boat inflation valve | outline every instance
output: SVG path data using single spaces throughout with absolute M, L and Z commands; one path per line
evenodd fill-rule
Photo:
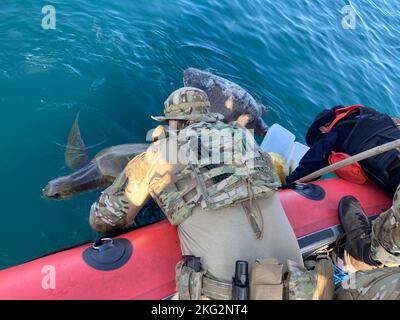
M 87 248 L 83 253 L 83 259 L 88 265 L 97 270 L 109 271 L 117 269 L 121 267 L 127 263 L 132 255 L 133 251 L 133 247 L 130 241 L 126 239 L 122 238 L 115 239 L 107 238 L 103 238 L 94 243 L 91 247 Z
M 317 201 L 323 200 L 324 199 L 326 194 L 324 189 L 322 187 L 315 184 L 297 184 L 297 183 L 293 186 L 293 190 L 297 193 L 306 198 L 310 200 Z

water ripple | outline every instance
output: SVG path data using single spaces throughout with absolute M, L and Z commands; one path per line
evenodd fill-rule
M 171 91 L 182 85 L 182 71 L 189 66 L 205 69 L 235 81 L 254 95 L 257 100 L 271 107 L 265 119 L 269 123 L 278 122 L 294 131 L 301 141 L 314 115 L 323 108 L 339 104 L 363 103 L 395 115 L 400 112 L 399 58 L 400 54 L 400 1 L 362 0 L 350 1 L 358 14 L 356 30 L 344 30 L 341 25 L 342 15 L 340 11 L 347 2 L 340 0 L 309 0 L 287 1 L 258 0 L 246 1 L 237 0 L 201 1 L 184 0 L 88 1 L 49 1 L 57 9 L 57 30 L 41 29 L 41 4 L 33 0 L 3 2 L 0 24 L 0 102 L 6 123 L 2 127 L 8 152 L 0 161 L 0 168 L 8 168 L 2 174 L 9 183 L 3 193 L 20 189 L 19 180 L 24 179 L 25 201 L 19 208 L 12 216 L 6 218 L 11 225 L 20 225 L 18 219 L 23 216 L 29 228 L 7 228 L 5 236 L 12 242 L 0 266 L 10 265 L 62 245 L 67 245 L 93 235 L 87 225 L 87 207 L 96 195 L 87 195 L 67 203 L 44 202 L 35 192 L 62 167 L 63 155 L 58 148 L 49 147 L 49 141 L 64 141 L 76 111 L 81 109 L 81 129 L 89 144 L 107 137 L 110 144 L 142 141 L 147 130 L 156 124 L 148 116 L 162 113 L 164 100 Z M 18 245 L 29 241 L 37 250 L 21 253 Z M 46 223 L 27 213 L 39 212 L 50 221 Z M 21 156 L 21 145 L 29 156 L 29 167 Z M 20 202 L 16 191 L 9 203 Z M 35 229 L 41 230 L 41 236 L 35 236 Z M 57 219 L 53 219 L 54 211 L 58 212 Z

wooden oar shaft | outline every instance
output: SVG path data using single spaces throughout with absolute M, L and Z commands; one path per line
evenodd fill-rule
M 360 153 L 349 158 L 328 166 L 323 168 L 300 179 L 295 182 L 297 183 L 301 183 L 309 181 L 317 178 L 323 175 L 334 171 L 350 164 L 367 159 L 367 158 L 383 153 L 400 147 L 400 139 L 381 145 L 371 149 Z

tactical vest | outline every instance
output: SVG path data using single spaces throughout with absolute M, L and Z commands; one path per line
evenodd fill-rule
M 184 129 L 191 134 L 184 137 L 182 141 L 178 142 L 180 150 L 186 150 L 185 154 L 189 160 L 187 164 L 178 164 L 173 166 L 172 170 L 155 174 L 150 183 L 150 193 L 163 211 L 171 224 L 175 226 L 180 224 L 192 215 L 192 209 L 197 206 L 207 210 L 213 210 L 242 203 L 248 211 L 253 228 L 258 219 L 253 214 L 253 199 L 263 196 L 270 196 L 276 188 L 280 186 L 279 179 L 274 169 L 271 159 L 268 154 L 263 153 L 248 131 L 237 124 L 199 122 L 191 125 Z M 228 142 L 218 136 L 223 129 L 224 137 L 232 137 Z M 219 155 L 217 160 L 208 157 L 213 154 Z M 198 155 L 199 159 L 194 159 L 193 155 Z M 208 132 L 206 140 L 204 132 Z

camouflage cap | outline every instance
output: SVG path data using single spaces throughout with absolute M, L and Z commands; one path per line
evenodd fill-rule
M 206 93 L 202 90 L 192 87 L 183 87 L 173 92 L 166 100 L 164 104 L 164 116 L 152 117 L 155 121 L 178 120 L 183 120 L 200 121 L 213 122 L 224 119 L 222 115 L 218 113 L 210 113 L 209 111 L 210 103 Z

